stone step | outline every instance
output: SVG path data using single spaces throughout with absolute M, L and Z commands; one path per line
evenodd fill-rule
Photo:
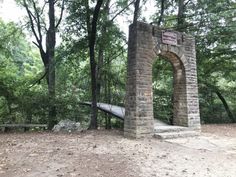
M 155 126 L 154 128 L 154 132 L 157 133 L 172 132 L 173 132 L 188 131 L 189 129 L 190 128 L 179 126 Z
M 200 134 L 200 132 L 196 131 L 180 131 L 178 132 L 166 132 L 158 133 L 154 133 L 154 137 L 160 139 L 168 139 L 181 138 L 190 137 L 199 136 Z

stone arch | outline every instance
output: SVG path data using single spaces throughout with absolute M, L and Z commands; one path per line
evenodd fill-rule
M 175 125 L 189 127 L 195 129 L 200 129 L 200 123 L 197 79 L 195 49 L 195 43 L 194 38 L 185 34 L 175 31 L 168 31 L 170 35 L 174 34 L 174 38 L 169 40 L 167 35 L 167 41 L 165 41 L 163 35 L 167 31 L 156 27 L 142 22 L 138 22 L 130 26 L 129 36 L 128 57 L 127 79 L 126 90 L 126 99 L 125 106 L 126 110 L 124 128 L 125 136 L 140 138 L 138 137 L 149 136 L 153 134 L 154 127 L 153 108 L 152 77 L 152 65 L 157 55 L 163 56 L 170 61 L 173 67 L 174 75 L 174 107 L 173 112 Z
M 187 115 L 186 101 L 187 103 L 186 96 L 186 76 L 185 67 L 182 61 L 177 55 L 177 54 L 172 51 L 161 51 L 161 53 L 157 55 L 161 56 L 171 63 L 173 70 L 173 102 L 173 124 L 175 125 L 188 126 L 186 118 L 187 118 L 186 113 Z M 182 119 L 179 118 L 181 117 Z

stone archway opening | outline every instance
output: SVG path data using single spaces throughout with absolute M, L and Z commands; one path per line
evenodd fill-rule
M 152 70 L 152 80 L 153 100 L 153 112 L 154 120 L 157 121 L 161 121 L 169 125 L 172 125 L 173 121 L 173 105 L 172 107 L 173 99 L 173 67 L 171 63 L 165 59 L 159 56 L 157 57 L 156 57 L 153 63 Z
M 187 100 L 186 81 L 186 75 L 185 68 L 180 58 L 174 53 L 170 51 L 167 52 L 165 51 L 159 54 L 159 55 L 166 59 L 167 60 L 171 63 L 173 72 L 173 101 L 173 111 L 172 109 L 173 115 L 172 125 L 184 126 L 188 127 L 188 119 Z
M 138 22 L 130 26 L 129 36 L 128 59 L 126 93 L 124 132 L 125 136 L 138 138 L 141 137 L 153 135 L 154 129 L 153 106 L 152 75 L 152 66 L 156 56 L 161 56 L 170 61 L 173 67 L 174 79 L 173 85 L 174 89 L 173 94 L 174 95 L 173 102 L 173 125 L 188 127 L 192 129 L 200 129 L 200 121 L 198 97 L 197 75 L 196 70 L 195 41 L 193 37 L 176 31 L 165 30 L 142 22 Z

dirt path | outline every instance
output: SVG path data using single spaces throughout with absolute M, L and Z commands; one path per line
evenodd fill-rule
M 41 133 L 13 134 L 0 134 L 0 176 L 3 177 L 95 177 L 193 177 L 236 177 L 236 136 L 234 136 L 236 131 L 236 126 L 223 125 L 223 128 L 215 125 L 204 126 L 202 136 L 193 138 L 184 138 L 166 141 L 161 141 L 156 139 L 142 140 L 130 140 L 123 137 L 121 132 L 115 131 L 92 131 L 79 134 L 63 134 Z

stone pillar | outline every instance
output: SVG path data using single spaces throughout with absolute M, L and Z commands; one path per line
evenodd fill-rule
M 154 54 L 153 49 L 152 26 L 147 25 L 142 23 L 138 23 L 135 25 L 131 25 L 129 29 L 128 59 L 127 78 L 126 91 L 126 95 L 125 110 L 126 108 L 124 127 L 124 135 L 127 137 L 131 137 L 138 138 L 152 135 L 154 127 L 153 110 L 152 82 L 152 62 L 155 55 Z
M 199 102 L 198 95 L 198 88 L 197 77 L 196 58 L 195 39 L 191 36 L 183 35 L 183 49 L 186 62 L 185 65 L 186 84 L 187 96 L 187 105 L 188 113 L 187 111 L 188 117 L 188 125 L 186 126 L 196 129 L 200 130 L 201 125 L 200 124 Z

